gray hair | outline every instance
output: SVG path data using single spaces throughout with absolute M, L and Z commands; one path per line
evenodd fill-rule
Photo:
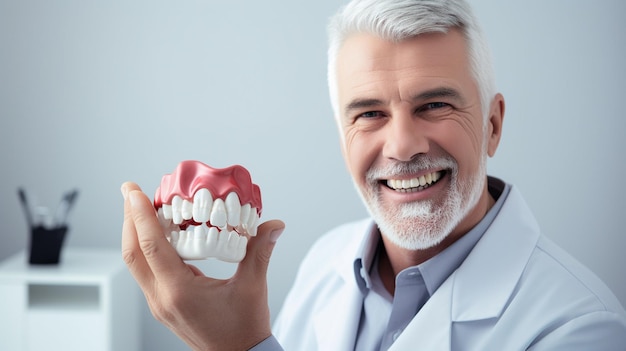
M 370 33 L 388 41 L 397 42 L 425 33 L 439 32 L 446 33 L 452 28 L 459 29 L 465 38 L 467 45 L 471 70 L 479 91 L 482 111 L 486 119 L 491 101 L 495 93 L 495 87 L 494 76 L 489 49 L 477 22 L 468 3 L 463 0 L 353 0 L 338 11 L 336 15 L 332 17 L 328 27 L 329 42 L 328 55 L 328 81 L 331 103 L 335 116 L 339 118 L 338 94 L 336 64 L 338 52 L 344 41 L 351 35 L 357 33 Z

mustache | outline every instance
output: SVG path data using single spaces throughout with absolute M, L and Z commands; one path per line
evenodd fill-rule
M 457 170 L 457 162 L 450 156 L 434 157 L 426 155 L 419 155 L 407 162 L 397 161 L 381 166 L 374 166 L 369 169 L 366 174 L 366 180 L 369 182 L 376 182 L 381 179 L 388 179 L 397 178 L 418 173 L 425 171 L 437 169 L 448 169 Z

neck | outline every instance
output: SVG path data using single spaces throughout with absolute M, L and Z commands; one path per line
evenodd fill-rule
M 385 287 L 393 297 L 395 290 L 395 278 L 399 272 L 405 269 L 422 263 L 437 255 L 455 242 L 480 222 L 480 221 L 495 203 L 495 201 L 488 193 L 485 188 L 486 196 L 483 196 L 472 212 L 474 215 L 469 218 L 464 219 L 460 225 L 456 228 L 440 243 L 432 247 L 421 250 L 411 250 L 400 247 L 391 242 L 383 233 L 382 238 L 382 244 L 380 248 L 378 268 L 381 279 Z

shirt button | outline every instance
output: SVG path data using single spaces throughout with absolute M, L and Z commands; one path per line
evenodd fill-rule
M 397 338 L 401 335 L 402 331 L 403 330 L 396 330 L 392 335 L 393 342 L 394 340 L 395 342 Z

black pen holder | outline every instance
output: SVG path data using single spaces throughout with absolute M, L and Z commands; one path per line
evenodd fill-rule
M 30 264 L 58 264 L 62 247 L 68 228 L 67 226 L 63 226 L 52 228 L 46 228 L 42 226 L 38 226 L 31 228 L 30 255 L 29 260 Z

